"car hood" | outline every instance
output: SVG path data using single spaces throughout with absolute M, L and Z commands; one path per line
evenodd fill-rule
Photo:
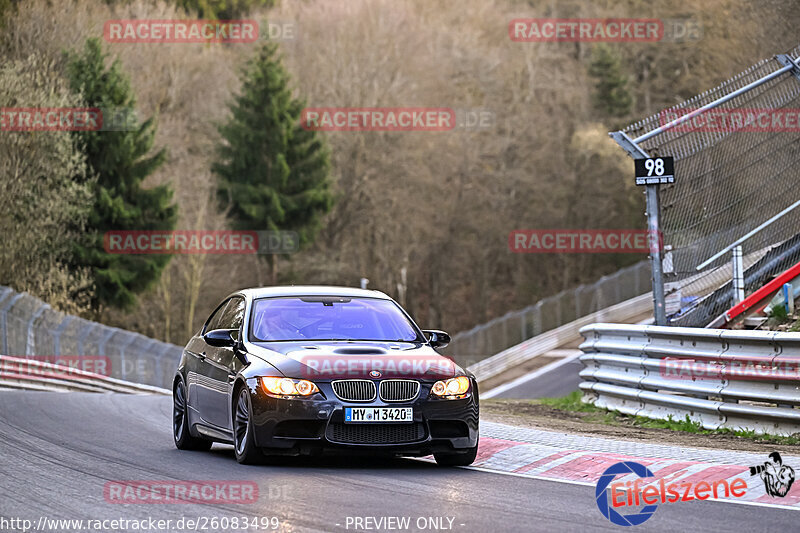
M 465 373 L 452 360 L 439 354 L 428 345 L 410 342 L 338 341 L 293 341 L 289 342 L 266 342 L 250 343 L 252 353 L 268 362 L 279 370 L 284 376 L 303 379 L 360 379 L 399 378 L 432 380 L 448 378 Z

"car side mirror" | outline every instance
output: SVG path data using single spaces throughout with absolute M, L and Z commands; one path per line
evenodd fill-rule
M 449 334 L 443 331 L 439 330 L 423 330 L 423 333 L 428 336 L 431 347 L 436 348 L 444 348 L 451 342 L 451 338 Z
M 238 330 L 226 329 L 217 329 L 206 332 L 203 336 L 206 343 L 211 346 L 218 347 L 232 347 L 237 343 L 233 336 L 233 334 Z

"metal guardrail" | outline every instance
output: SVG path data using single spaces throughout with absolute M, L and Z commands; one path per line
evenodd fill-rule
M 167 388 L 171 388 L 173 377 L 183 349 L 176 345 L 163 342 L 135 333 L 59 312 L 40 300 L 26 293 L 19 293 L 8 287 L 0 286 L 0 354 L 42 361 L 61 358 L 106 358 L 108 363 L 105 375 L 120 380 Z
M 543 354 L 549 351 L 570 343 L 574 346 L 579 342 L 580 338 L 578 331 L 583 326 L 602 320 L 624 321 L 644 314 L 651 310 L 652 294 L 647 293 L 583 317 L 521 343 L 493 356 L 468 367 L 480 382 L 487 380 Z
M 553 349 L 568 344 L 578 345 L 581 339 L 580 328 L 596 322 L 628 322 L 652 311 L 652 292 L 641 295 L 597 311 L 530 339 L 493 356 L 468 366 L 469 370 L 475 374 L 480 382 L 498 375 Z M 706 291 L 709 287 L 709 279 L 698 276 L 693 280 L 689 280 L 693 288 L 700 291 Z
M 641 261 L 597 280 L 593 283 L 572 288 L 541 300 L 523 309 L 507 313 L 488 322 L 455 334 L 444 352 L 454 357 L 459 364 L 467 365 L 485 359 L 549 331 L 553 330 L 608 307 L 637 297 L 651 290 L 649 261 Z
M 586 368 L 580 372 L 584 400 L 600 407 L 649 418 L 683 420 L 686 416 L 708 429 L 728 428 L 782 435 L 800 433 L 800 333 L 719 330 L 709 329 L 612 324 L 599 323 L 586 326 L 579 331 L 587 339 L 580 347 L 584 354 L 580 359 Z
M 135 394 L 171 394 L 169 390 L 141 384 L 124 381 L 66 366 L 27 359 L 0 355 L 0 388 L 5 388 L 48 391 L 111 392 Z

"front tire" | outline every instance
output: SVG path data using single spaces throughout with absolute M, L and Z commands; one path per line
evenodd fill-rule
M 241 464 L 257 464 L 263 461 L 264 455 L 261 451 L 255 444 L 251 412 L 250 395 L 246 386 L 239 390 L 233 416 L 234 448 L 237 461 Z
M 469 448 L 466 452 L 434 453 L 434 458 L 439 466 L 469 466 L 476 460 L 478 448 L 477 444 L 473 448 Z
M 188 413 L 186 388 L 182 380 L 178 380 L 173 391 L 173 436 L 176 447 L 181 450 L 190 450 L 207 451 L 211 448 L 212 442 L 201 438 L 193 437 L 190 433 L 188 425 Z

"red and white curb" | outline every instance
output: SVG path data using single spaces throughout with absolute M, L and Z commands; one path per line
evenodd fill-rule
M 643 464 L 652 471 L 656 479 L 664 479 L 666 483 L 693 483 L 727 480 L 729 484 L 737 477 L 747 481 L 747 491 L 743 497 L 723 497 L 722 490 L 714 500 L 778 506 L 800 510 L 800 481 L 795 482 L 785 497 L 774 497 L 766 494 L 764 483 L 758 475 L 751 477 L 749 467 L 763 464 L 767 459 L 767 454 L 759 454 L 677 447 L 578 435 L 574 435 L 482 422 L 478 455 L 473 467 L 481 469 L 527 477 L 587 485 L 595 485 L 603 472 L 613 464 L 623 461 L 631 461 Z M 800 476 L 800 457 L 783 455 L 783 463 L 793 467 Z M 636 479 L 635 473 L 615 479 L 624 483 Z M 609 448 L 624 448 L 628 453 L 603 450 Z M 562 444 L 582 444 L 578 448 Z M 498 438 L 499 433 L 513 438 Z

